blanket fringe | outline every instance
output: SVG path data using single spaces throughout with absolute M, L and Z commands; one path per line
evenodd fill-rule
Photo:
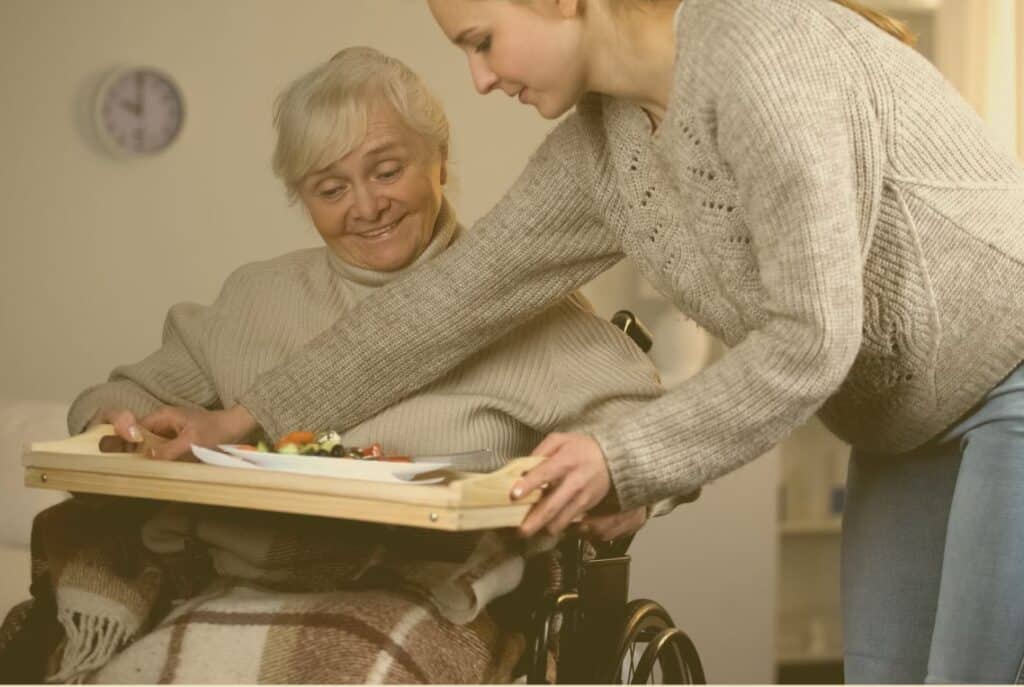
M 90 673 L 105 665 L 113 656 L 130 642 L 131 634 L 126 626 L 115 618 L 92 615 L 63 609 L 58 612 L 58 619 L 65 632 L 65 643 L 58 671 L 47 678 L 47 682 L 82 684 Z

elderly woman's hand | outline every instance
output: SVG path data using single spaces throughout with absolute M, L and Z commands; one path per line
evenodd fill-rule
M 607 542 L 636 532 L 642 528 L 648 519 L 648 512 L 646 507 L 640 507 L 627 511 L 603 515 L 590 515 L 586 516 L 580 526 L 580 533 L 586 538 L 595 542 Z
M 610 490 L 610 477 L 603 453 L 598 443 L 591 437 L 580 434 L 550 434 L 534 450 L 531 455 L 547 457 L 512 486 L 513 499 L 522 498 L 535 489 L 548 485 L 545 495 L 531 509 L 518 530 L 522 536 L 531 536 L 543 528 L 556 535 L 562 532 L 568 525 L 598 504 Z
M 122 408 L 107 408 L 97 411 L 87 425 L 87 429 L 100 424 L 108 424 L 112 425 L 117 436 L 126 442 L 137 444 L 142 442 L 143 438 L 138 426 L 137 418 L 132 411 Z
M 256 423 L 253 417 L 243 406 L 238 405 L 228 410 L 211 411 L 199 408 L 190 408 L 165 406 L 139 421 L 142 426 L 156 434 L 169 438 L 168 442 L 149 451 L 149 457 L 161 460 L 174 460 L 189 454 L 191 444 L 210 447 L 226 443 L 236 443 L 256 428 Z

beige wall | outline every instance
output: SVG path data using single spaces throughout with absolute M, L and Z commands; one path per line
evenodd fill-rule
M 935 63 L 985 120 L 997 141 L 1024 159 L 1024 32 L 1018 27 L 1024 27 L 1024 0 L 944 0 L 936 13 L 936 40 Z
M 1017 105 L 1017 153 L 1019 158 L 1024 160 L 1024 2 L 1018 1 L 1015 6 L 1015 26 L 1016 60 L 1015 64 Z
M 1017 116 L 1017 153 L 1019 158 L 1024 160 L 1024 2 L 1018 0 L 1015 6 L 1015 32 L 1016 54 L 1015 70 L 1016 74 Z
M 424 75 L 445 102 L 454 125 L 454 172 L 461 188 L 455 200 L 464 221 L 476 219 L 500 197 L 551 125 L 499 96 L 480 98 L 472 91 L 463 60 L 434 27 L 421 0 L 0 0 L 0 81 L 3 85 L 0 143 L 0 397 L 68 400 L 84 386 L 102 380 L 115 364 L 139 359 L 158 345 L 163 317 L 170 304 L 182 300 L 209 302 L 230 270 L 240 264 L 319 242 L 298 209 L 288 207 L 268 165 L 272 141 L 270 110 L 274 94 L 287 80 L 346 45 L 368 43 L 408 61 Z M 776 465 L 768 458 L 710 486 L 698 503 L 652 525 L 636 542 L 632 593 L 661 600 L 697 642 L 713 682 L 767 682 L 772 680 L 775 568 L 774 505 Z M 93 137 L 89 113 L 97 81 L 118 64 L 149 64 L 169 72 L 184 88 L 188 113 L 184 135 L 168 152 L 150 160 L 118 161 L 101 152 Z M 709 346 L 677 314 L 654 301 L 626 264 L 588 289 L 605 315 L 626 304 L 653 320 L 658 340 L 655 357 L 671 380 L 681 379 L 698 367 Z

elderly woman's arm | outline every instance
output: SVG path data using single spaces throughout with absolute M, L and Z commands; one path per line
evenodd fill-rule
M 107 382 L 90 388 L 81 393 L 72 404 L 68 417 L 69 433 L 79 433 L 95 420 L 113 422 L 126 411 L 136 418 L 150 414 L 165 405 L 188 407 L 215 408 L 219 403 L 215 387 L 202 362 L 200 341 L 209 309 L 195 304 L 179 304 L 171 308 L 166 318 L 162 347 L 138 363 L 116 367 Z

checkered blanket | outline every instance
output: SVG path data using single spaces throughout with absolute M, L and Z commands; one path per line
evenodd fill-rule
M 65 637 L 52 658 L 48 682 L 332 683 L 403 682 L 479 683 L 508 680 L 525 644 L 515 620 L 487 606 L 520 586 L 527 556 L 552 548 L 553 540 L 521 541 L 508 532 L 448 533 L 282 514 L 99 497 L 77 497 L 39 513 L 33 527 L 33 594 L 51 594 Z

